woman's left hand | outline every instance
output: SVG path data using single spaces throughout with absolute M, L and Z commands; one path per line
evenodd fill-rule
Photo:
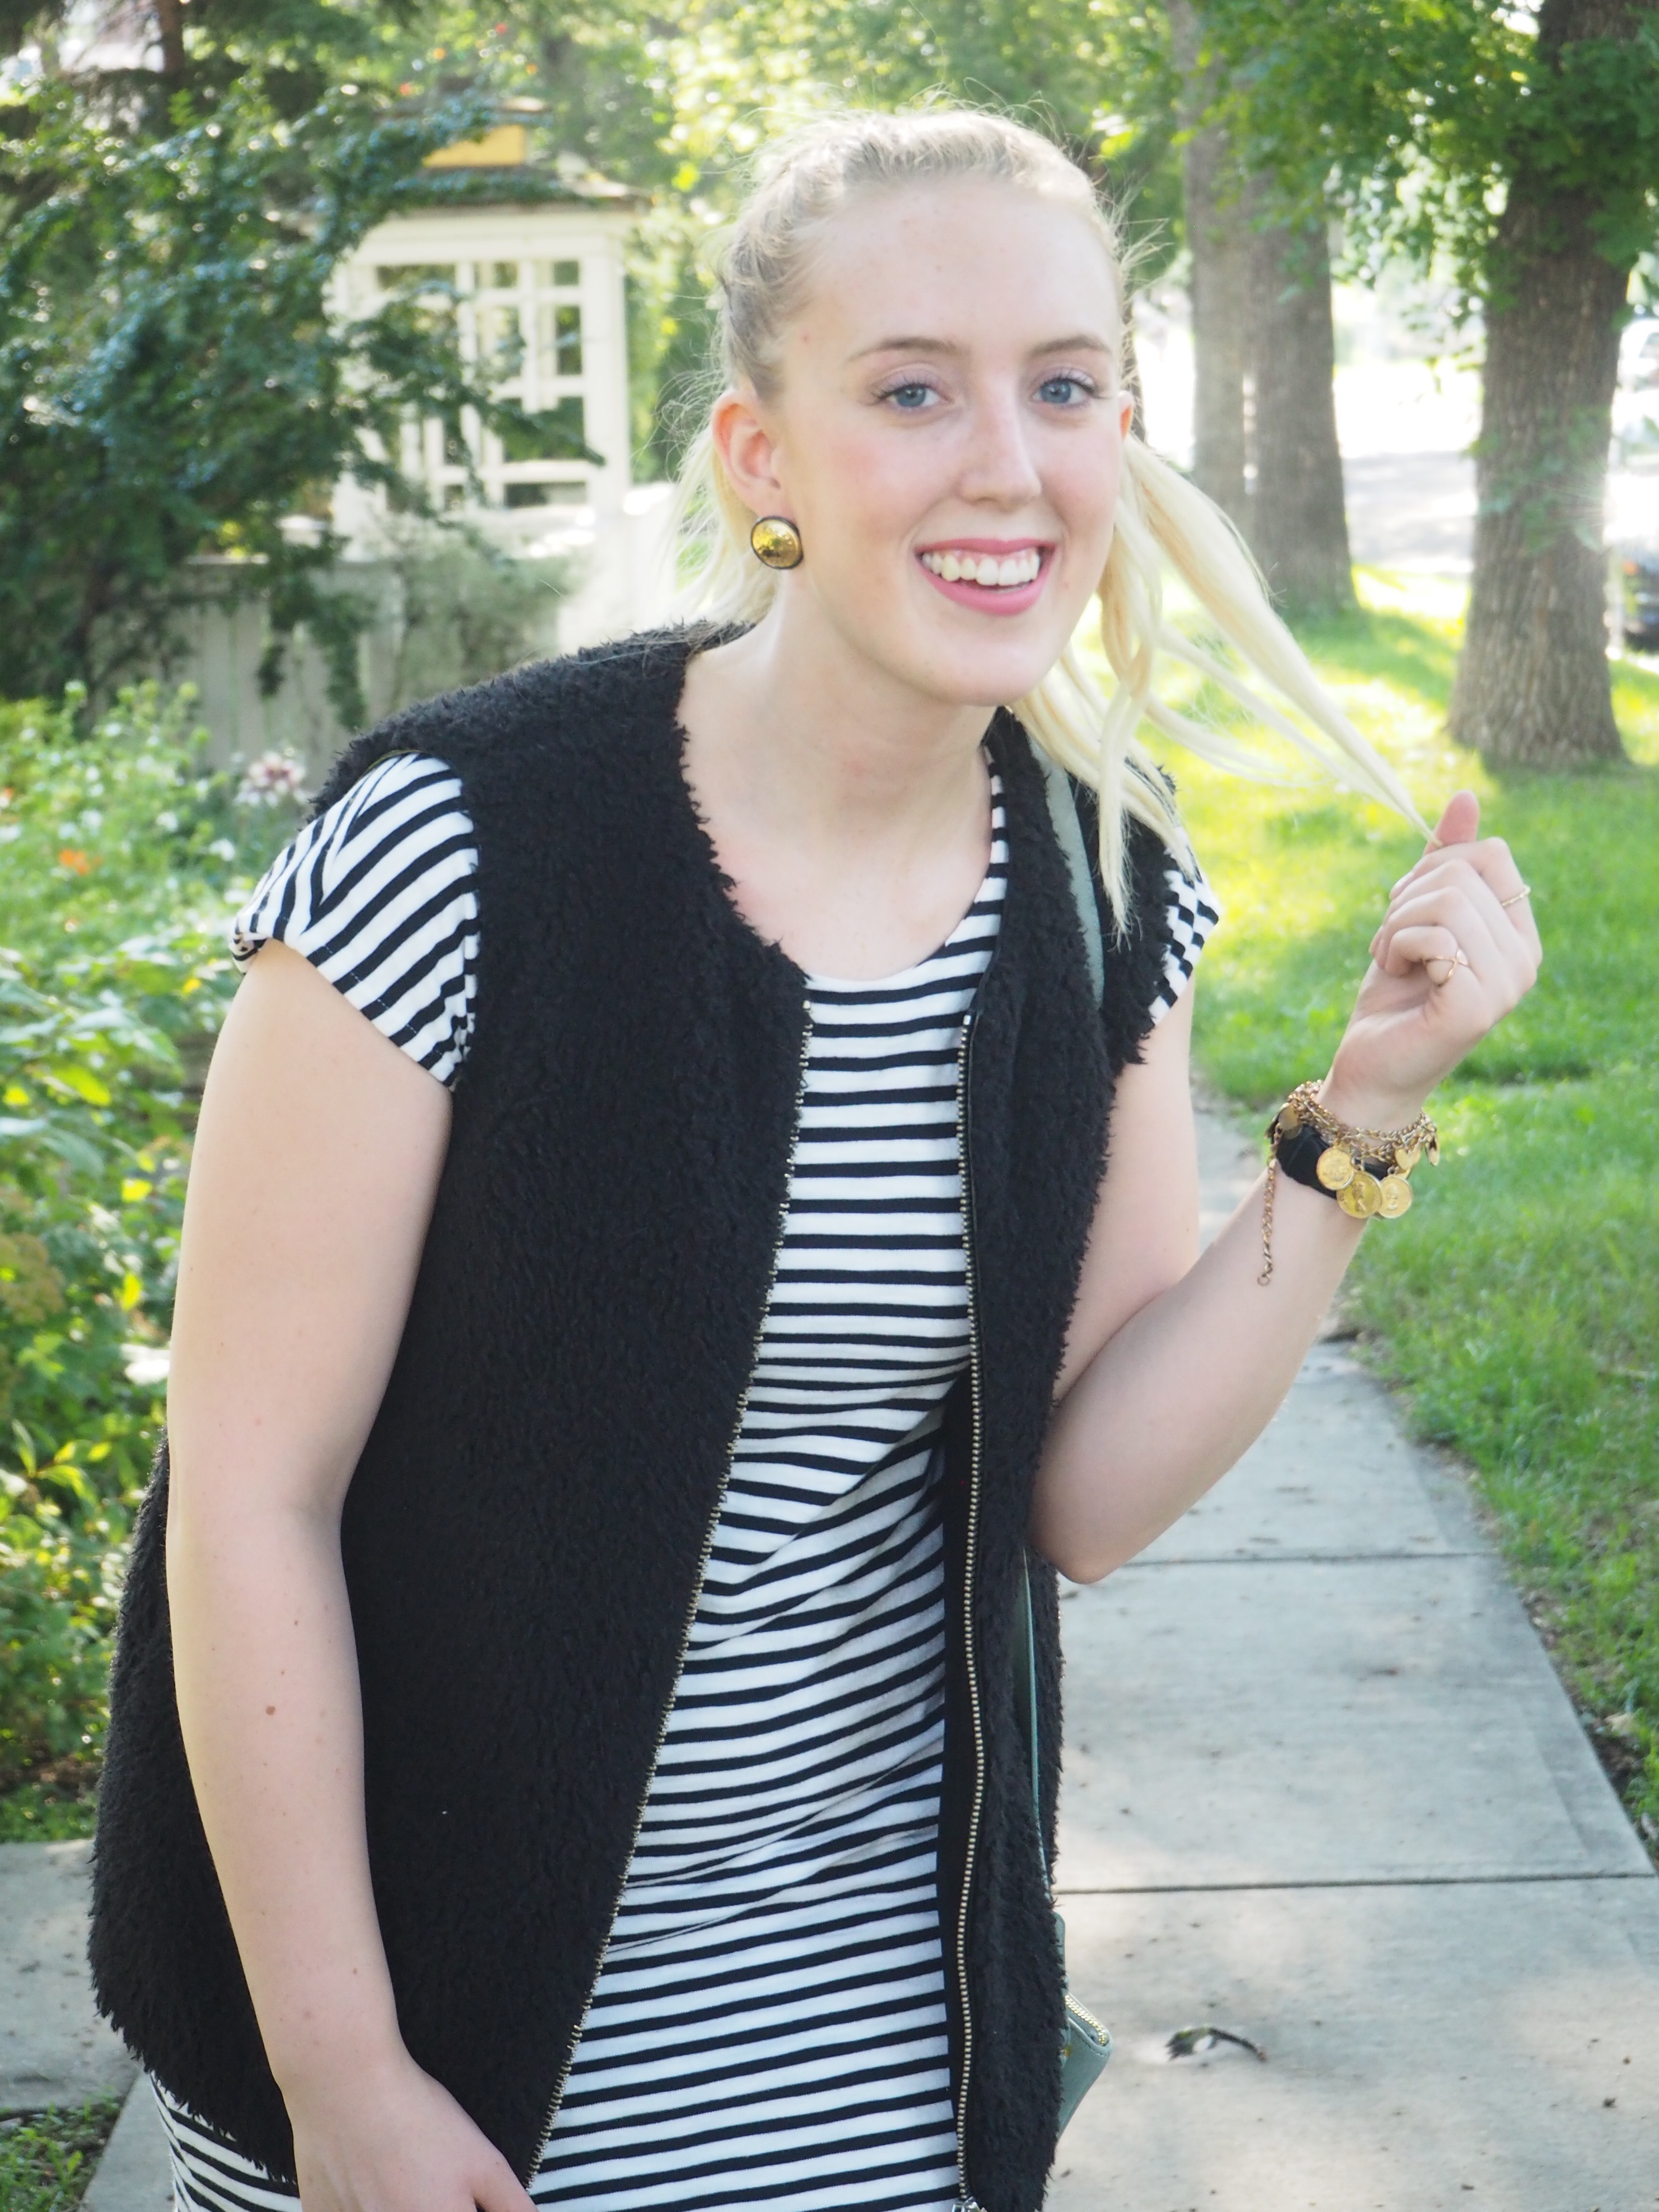
M 1422 859 L 1394 886 L 1387 914 L 1370 945 L 1371 962 L 1322 1093 L 1329 1109 L 1341 1119 L 1375 1127 L 1401 1126 L 1413 1118 L 1431 1091 L 1531 989 L 1541 961 L 1541 947 L 1521 872 L 1503 840 L 1478 838 L 1480 804 L 1473 792 L 1453 796 Z

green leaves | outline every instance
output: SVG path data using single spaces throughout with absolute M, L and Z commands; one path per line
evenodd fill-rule
M 102 1739 L 105 1672 L 130 1520 L 155 1446 L 193 1104 L 189 1070 L 199 1067 L 230 995 L 233 969 L 222 940 L 234 886 L 263 864 L 297 818 L 294 797 L 239 799 L 229 779 L 208 769 L 185 698 L 167 701 L 152 687 L 124 694 L 114 709 L 81 734 L 78 696 L 61 708 L 0 708 L 0 1789 L 52 1761 L 71 1774 L 91 1771 Z
M 337 319 L 329 290 L 340 257 L 411 191 L 434 190 L 419 167 L 425 153 L 486 120 L 489 102 L 471 96 L 417 106 L 335 90 L 288 121 L 251 74 L 204 107 L 180 97 L 173 128 L 153 140 L 113 126 L 115 110 L 71 85 L 47 85 L 30 100 L 30 134 L 6 145 L 0 182 L 0 692 L 24 696 L 58 690 L 71 677 L 100 688 L 154 653 L 193 599 L 269 595 L 280 629 L 313 619 L 335 652 L 337 705 L 356 713 L 351 605 L 325 597 L 320 581 L 338 549 L 330 538 L 299 544 L 283 525 L 343 474 L 406 491 L 389 459 L 410 411 L 456 418 L 464 404 L 490 404 L 462 372 L 452 330 L 394 299 L 369 318 Z M 218 556 L 209 571 L 187 566 L 203 553 Z
M 1645 0 L 1598 12 L 1591 36 L 1578 36 L 1571 6 L 1523 12 L 1489 0 L 1204 0 L 1201 13 L 1212 48 L 1226 65 L 1225 117 L 1254 168 L 1272 179 L 1286 204 L 1299 209 L 1335 192 L 1358 252 L 1405 249 L 1426 264 L 1438 250 L 1449 255 L 1472 297 L 1482 292 L 1501 210 L 1517 177 L 1555 194 L 1587 194 L 1601 210 L 1602 251 L 1626 264 L 1659 234 L 1659 21 Z

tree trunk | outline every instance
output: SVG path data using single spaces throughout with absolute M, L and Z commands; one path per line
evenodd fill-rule
M 1602 511 L 1621 319 L 1631 273 L 1596 251 L 1595 204 L 1587 193 L 1564 193 L 1523 163 L 1513 175 L 1492 263 L 1481 428 L 1476 449 L 1478 505 L 1474 574 L 1466 636 L 1450 704 L 1453 732 L 1492 763 L 1560 768 L 1622 757 L 1607 662 Z M 1539 46 L 1547 52 L 1577 38 L 1629 34 L 1638 10 L 1595 0 L 1546 0 L 1539 19 Z
M 1329 611 L 1354 604 L 1343 481 L 1334 398 L 1334 351 L 1330 268 L 1323 219 L 1303 224 L 1273 222 L 1254 232 L 1252 255 L 1255 480 L 1249 504 L 1249 541 L 1277 599 L 1287 608 L 1310 612 Z
M 169 89 L 176 89 L 183 84 L 185 69 L 183 20 L 183 0 L 156 0 L 155 13 L 161 53 L 161 76 Z
M 1191 130 L 1182 150 L 1183 193 L 1194 362 L 1193 479 L 1243 528 L 1247 512 L 1244 389 L 1249 364 L 1249 266 L 1248 229 L 1236 170 L 1225 132 L 1213 125 Z M 1176 59 L 1186 85 L 1182 104 L 1189 128 L 1213 97 L 1209 70 L 1200 69 L 1201 28 L 1193 0 L 1170 0 L 1169 13 Z

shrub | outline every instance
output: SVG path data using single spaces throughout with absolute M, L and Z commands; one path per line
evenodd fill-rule
M 114 709 L 81 730 L 85 701 L 72 693 L 60 708 L 0 708 L 0 1791 L 48 1770 L 76 1779 L 94 1771 L 101 1741 L 107 1654 L 130 1523 L 157 1438 L 189 1139 L 199 1078 L 234 982 L 223 933 L 233 896 L 289 832 L 297 810 L 280 776 L 243 784 L 210 768 L 185 692 L 167 700 L 153 686 L 122 694 Z

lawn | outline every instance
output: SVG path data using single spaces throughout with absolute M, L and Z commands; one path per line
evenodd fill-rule
M 1359 613 L 1304 629 L 1304 645 L 1362 730 L 1402 767 L 1427 817 L 1461 784 L 1480 793 L 1486 828 L 1509 839 L 1534 891 L 1547 962 L 1534 994 L 1436 1094 L 1444 1162 L 1415 1178 L 1421 1202 L 1406 1222 L 1371 1231 L 1354 1270 L 1353 1306 L 1369 1359 L 1396 1385 L 1416 1434 L 1449 1448 L 1473 1469 L 1496 1534 L 1577 1705 L 1650 1842 L 1659 1842 L 1659 675 L 1625 662 L 1615 668 L 1615 701 L 1631 764 L 1584 775 L 1495 775 L 1446 741 L 1442 725 L 1455 653 L 1460 593 L 1443 581 L 1364 576 Z M 1421 846 L 1384 811 L 1341 794 L 1243 784 L 1177 754 L 1171 758 L 1194 840 L 1226 908 L 1198 998 L 1197 1057 L 1213 1085 L 1253 1115 L 1328 1063 L 1391 884 Z

